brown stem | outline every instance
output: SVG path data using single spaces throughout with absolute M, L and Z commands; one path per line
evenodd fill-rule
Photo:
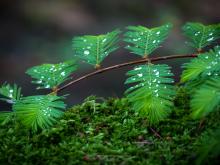
M 188 54 L 186 55 L 175 55 L 159 57 L 150 58 L 146 58 L 138 60 L 128 62 L 119 64 L 104 68 L 100 69 L 85 75 L 75 80 L 71 81 L 65 85 L 57 89 L 56 88 L 56 93 L 57 92 L 61 91 L 78 82 L 89 77 L 102 73 L 108 71 L 119 68 L 127 66 L 132 66 L 130 65 L 145 63 L 149 61 L 153 62 L 165 60 L 171 59 L 186 58 L 191 58 L 199 56 L 196 54 Z M 53 92 L 49 94 L 53 94 L 55 92 Z
M 162 139 L 161 135 L 156 131 L 154 129 L 150 127 L 151 131 L 153 132 L 155 136 L 160 137 L 158 138 Z

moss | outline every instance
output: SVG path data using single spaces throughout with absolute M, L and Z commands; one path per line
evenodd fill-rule
M 130 109 L 130 105 L 126 99 L 118 99 L 112 98 L 102 101 L 92 96 L 87 99 L 82 105 L 78 105 L 66 111 L 62 119 L 51 129 L 42 131 L 37 134 L 33 134 L 24 128 L 18 123 L 12 120 L 0 126 L 0 164 L 78 164 L 167 164 L 193 164 L 197 157 L 197 150 L 201 145 L 200 136 L 205 132 L 211 129 L 217 128 L 220 124 L 218 119 L 220 116 L 219 112 L 213 113 L 204 121 L 203 126 L 199 126 L 199 121 L 192 120 L 189 116 L 190 112 L 186 106 L 188 104 L 187 97 L 181 97 L 176 99 L 176 106 L 170 115 L 170 118 L 163 121 L 158 125 L 153 128 L 150 128 L 146 119 L 140 116 Z M 217 159 L 212 158 L 212 162 L 219 163 Z M 154 129 L 160 135 L 155 135 Z M 184 102 L 181 100 L 185 98 Z

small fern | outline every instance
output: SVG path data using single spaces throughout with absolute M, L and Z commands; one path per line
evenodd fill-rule
M 219 75 L 220 69 L 220 47 L 218 46 L 217 46 L 213 49 L 215 50 L 211 50 L 208 52 L 200 54 L 198 58 L 192 59 L 191 62 L 187 63 L 183 65 L 184 70 L 182 76 L 181 75 L 181 80 L 182 82 L 186 82 L 192 80 L 198 79 L 198 77 L 202 78 L 206 78 L 215 75 L 215 76 Z
M 211 78 L 208 80 L 202 85 L 200 87 L 195 93 L 192 97 L 191 104 L 192 114 L 193 118 L 201 118 L 212 112 L 219 109 L 218 108 L 220 104 L 220 77 L 213 77 L 215 78 Z
M 132 101 L 133 109 L 148 118 L 150 124 L 155 124 L 166 117 L 169 113 L 173 104 L 172 100 L 175 94 L 173 86 L 172 87 L 173 79 L 169 77 L 174 76 L 170 71 L 170 67 L 167 65 L 157 65 L 149 64 L 147 65 L 141 65 L 128 72 L 127 75 L 130 76 L 126 81 L 125 84 L 136 84 L 128 89 L 126 92 L 128 98 L 131 103 Z
M 24 97 L 13 105 L 13 109 L 16 114 L 16 115 L 21 122 L 28 128 L 30 128 L 35 132 L 40 129 L 43 129 L 48 128 L 54 124 L 58 118 L 60 118 L 63 114 L 63 110 L 65 109 L 66 105 L 62 102 L 63 97 L 60 97 L 52 95 L 40 95 L 38 96 L 32 96 Z
M 68 78 L 75 70 L 76 72 L 77 67 L 74 61 L 68 61 L 66 62 L 65 62 L 57 64 L 45 64 L 38 66 L 33 67 L 27 70 L 26 73 L 32 77 L 32 78 L 37 80 L 31 81 L 35 84 L 40 85 L 36 88 L 39 89 L 51 89 L 56 88 L 61 84 L 67 80 L 68 80 Z
M 210 25 L 206 26 L 200 23 L 186 23 L 183 27 L 184 34 L 189 38 L 191 39 L 190 45 L 195 48 L 197 48 L 200 52 L 201 50 L 201 49 L 208 45 L 209 45 L 214 41 L 219 38 L 220 38 L 220 24 L 212 25 Z
M 112 52 L 118 49 L 117 42 L 118 44 L 119 39 L 118 35 L 120 34 L 120 30 L 115 30 L 111 32 L 106 34 L 101 35 L 93 36 L 88 35 L 80 37 L 75 37 L 73 40 L 73 47 L 74 55 L 79 58 L 88 63 L 96 67 L 97 68 L 99 68 L 102 61 Z
M 125 47 L 130 50 L 132 53 L 145 57 L 147 56 L 157 48 L 167 37 L 169 33 L 172 26 L 173 25 L 169 23 L 162 26 L 150 29 L 142 26 L 128 26 L 127 28 L 129 31 L 125 33 L 125 37 L 124 41 L 125 41 L 132 44 Z

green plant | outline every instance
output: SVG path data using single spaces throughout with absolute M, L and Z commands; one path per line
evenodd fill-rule
M 186 23 L 183 27 L 184 34 L 192 41 L 191 45 L 199 51 L 186 55 L 166 56 L 155 58 L 150 57 L 152 52 L 166 39 L 173 25 L 169 23 L 162 26 L 154 28 L 148 28 L 141 26 L 127 26 L 128 31 L 124 35 L 124 40 L 129 44 L 125 47 L 133 53 L 143 57 L 142 59 L 105 68 L 101 68 L 101 63 L 109 54 L 118 49 L 118 45 L 120 30 L 115 30 L 106 34 L 95 36 L 82 36 L 73 38 L 73 50 L 75 57 L 79 58 L 95 67 L 96 71 L 75 80 L 72 80 L 63 86 L 59 86 L 69 80 L 72 73 L 76 71 L 77 67 L 75 59 L 65 62 L 57 64 L 45 64 L 28 69 L 26 73 L 34 79 L 33 83 L 38 84 L 37 89 L 43 89 L 48 88 L 53 90 L 47 95 L 33 96 L 23 97 L 20 93 L 21 90 L 15 84 L 13 88 L 8 84 L 4 84 L 0 89 L 0 93 L 3 97 L 1 99 L 9 103 L 13 104 L 13 108 L 12 112 L 1 112 L 1 119 L 11 114 L 15 114 L 16 118 L 21 121 L 27 128 L 31 128 L 34 131 L 38 131 L 38 129 L 48 128 L 62 116 L 65 105 L 63 101 L 64 96 L 58 96 L 58 92 L 79 81 L 90 76 L 114 69 L 129 65 L 144 63 L 145 64 L 137 66 L 126 74 L 130 77 L 126 80 L 126 84 L 132 84 L 125 93 L 134 110 L 145 117 L 151 125 L 155 125 L 160 121 L 166 118 L 173 108 L 173 101 L 175 97 L 175 88 L 173 84 L 171 69 L 167 64 L 153 64 L 155 61 L 179 58 L 189 58 L 195 57 L 192 61 L 183 65 L 184 70 L 180 81 L 188 86 L 193 85 L 191 104 L 193 117 L 198 118 L 203 117 L 210 112 L 215 111 L 220 102 L 219 89 L 219 77 L 220 67 L 219 62 L 220 48 L 217 46 L 212 50 L 202 53 L 202 49 L 220 37 L 220 24 L 206 26 L 199 23 Z M 206 107 L 207 102 L 212 104 Z M 209 96 L 208 100 L 204 99 Z

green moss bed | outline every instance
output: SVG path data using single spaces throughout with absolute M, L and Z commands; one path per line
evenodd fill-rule
M 131 107 L 126 99 L 119 99 L 113 98 L 102 100 L 90 96 L 82 105 L 78 105 L 66 111 L 62 119 L 54 126 L 50 129 L 33 134 L 16 121 L 9 121 L 0 125 L 0 164 L 40 164 L 38 165 L 47 164 L 120 164 L 124 165 L 129 164 L 147 164 L 151 165 L 166 164 L 195 164 L 198 157 L 198 151 L 202 144 L 202 139 L 209 130 L 217 128 L 220 123 L 219 121 L 220 113 L 213 113 L 203 120 L 202 124 L 198 121 L 192 120 L 189 115 L 188 98 L 183 95 L 179 95 L 175 102 L 175 107 L 168 119 L 161 122 L 156 126 L 150 127 L 145 117 L 141 117 L 130 108 Z M 205 164 L 219 164 L 218 157 L 209 155 L 204 161 Z

